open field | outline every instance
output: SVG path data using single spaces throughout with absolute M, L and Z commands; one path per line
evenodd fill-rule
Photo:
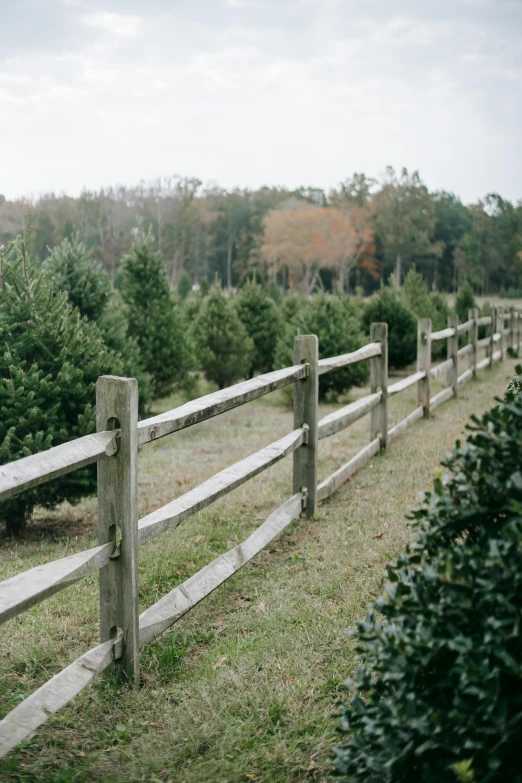
M 114 676 L 103 677 L 44 725 L 33 737 L 0 763 L 0 780 L 30 783 L 81 781 L 243 781 L 276 782 L 326 779 L 336 723 L 332 715 L 344 680 L 357 665 L 346 629 L 365 614 L 366 603 L 381 589 L 384 565 L 403 548 L 409 533 L 404 517 L 422 489 L 429 488 L 434 468 L 460 435 L 470 413 L 489 409 L 495 396 L 503 394 L 516 362 L 508 360 L 461 388 L 459 397 L 438 408 L 432 420 L 419 422 L 321 507 L 315 520 L 299 520 L 271 546 L 168 632 L 142 651 L 142 685 L 137 691 Z M 292 430 L 292 416 L 278 393 L 144 447 L 140 455 L 140 516 L 154 509 L 226 466 Z M 140 596 L 142 609 L 252 531 L 291 491 L 291 459 L 287 459 L 204 511 L 140 549 Z M 0 701 L 2 714 L 97 641 L 97 577 L 90 577 L 6 624 L 0 645 Z M 67 505 L 39 517 L 23 543 L 4 541 L 0 553 L 0 578 L 96 544 L 96 500 L 90 499 L 73 509 Z M 367 417 L 344 432 L 320 443 L 320 476 L 321 480 L 369 441 L 369 422 Z M 415 390 L 409 389 L 391 401 L 390 427 L 415 407 Z M 334 406 L 321 406 L 322 416 Z

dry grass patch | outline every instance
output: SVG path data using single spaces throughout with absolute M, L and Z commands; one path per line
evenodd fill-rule
M 114 674 L 102 677 L 0 764 L 0 779 L 19 783 L 89 781 L 262 782 L 326 780 L 336 723 L 332 715 L 344 678 L 354 671 L 354 655 L 345 630 L 365 614 L 367 604 L 381 588 L 384 566 L 405 546 L 409 533 L 403 515 L 415 504 L 418 492 L 430 485 L 433 470 L 461 434 L 471 412 L 483 412 L 505 389 L 514 364 L 510 361 L 463 388 L 460 397 L 437 409 L 433 420 L 418 423 L 322 506 L 315 520 L 300 519 L 243 570 L 141 653 L 142 686 L 136 691 Z M 292 417 L 277 393 L 144 447 L 140 455 L 140 516 L 172 499 L 224 467 L 291 431 Z M 219 554 L 247 536 L 291 491 L 291 457 L 140 549 L 140 600 L 143 609 Z M 97 640 L 97 577 L 88 578 L 4 625 L 0 658 L 0 689 L 3 714 Z M 5 541 L 0 553 L 0 578 L 95 544 L 96 503 L 91 498 L 73 510 L 66 506 L 42 518 L 27 541 L 14 544 Z M 325 477 L 370 440 L 368 416 L 345 432 L 320 443 L 320 477 Z M 396 422 L 415 407 L 414 391 L 410 390 L 392 399 L 391 420 Z M 48 540 L 37 531 L 52 526 L 54 539 Z M 324 414 L 334 407 L 322 406 Z

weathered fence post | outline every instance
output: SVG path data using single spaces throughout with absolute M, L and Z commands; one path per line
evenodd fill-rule
M 477 353 L 478 349 L 477 345 L 478 339 L 478 307 L 468 309 L 468 320 L 472 320 L 473 323 L 469 331 L 469 338 L 468 342 L 471 344 L 472 348 L 470 356 L 470 366 L 472 370 L 472 379 L 475 380 L 477 375 Z
M 509 312 L 509 328 L 508 343 L 508 347 L 513 350 L 514 346 L 514 329 L 515 321 L 514 308 L 515 307 L 511 306 Z
M 500 308 L 495 308 L 496 320 L 496 327 L 495 331 L 500 335 L 500 339 L 498 344 L 500 352 L 500 362 L 502 362 L 504 358 L 504 351 L 505 347 L 504 343 L 505 339 L 504 334 L 504 312 L 502 307 L 498 307 Z
M 492 369 L 493 363 L 493 355 L 495 347 L 494 335 L 496 331 L 497 315 L 496 308 L 492 308 L 491 311 L 490 339 L 489 352 L 489 369 Z
M 458 344 L 459 340 L 458 331 L 459 320 L 458 315 L 448 315 L 448 327 L 454 329 L 454 335 L 448 338 L 447 345 L 447 358 L 453 360 L 453 364 L 448 372 L 447 379 L 447 385 L 452 387 L 454 396 L 457 396 L 458 392 Z
M 371 441 L 380 435 L 380 449 L 386 448 L 388 431 L 388 330 L 387 323 L 372 323 L 370 329 L 370 336 L 371 342 L 379 342 L 381 346 L 381 355 L 372 357 L 370 361 L 370 377 L 371 393 L 373 394 L 380 390 L 382 394 L 380 402 L 371 412 Z
M 100 544 L 116 540 L 117 548 L 110 563 L 100 570 L 100 634 L 102 643 L 114 637 L 120 628 L 123 633 L 123 651 L 121 663 L 127 675 L 134 678 L 137 686 L 139 669 L 139 616 L 137 559 L 138 541 L 137 485 L 137 459 L 138 385 L 136 379 L 103 376 L 98 379 L 96 387 L 96 408 L 97 430 L 120 429 L 119 448 L 115 455 L 98 463 L 98 527 Z
M 308 377 L 294 382 L 294 429 L 301 428 L 305 423 L 308 427 L 307 442 L 294 451 L 293 464 L 293 494 L 297 493 L 306 488 L 307 493 L 306 506 L 306 516 L 310 518 L 317 512 L 317 454 L 318 432 L 318 339 L 316 335 L 297 335 L 294 341 L 294 365 L 307 363 L 309 368 Z
M 430 318 L 418 319 L 417 361 L 417 371 L 424 371 L 426 375 L 418 384 L 418 406 L 423 405 L 423 414 L 424 418 L 429 418 L 430 414 L 430 380 L 431 358 L 431 341 L 432 323 Z
M 520 347 L 520 311 L 516 310 L 515 314 L 516 320 L 516 331 L 515 329 L 516 340 L 515 344 L 516 346 L 515 350 L 519 353 Z

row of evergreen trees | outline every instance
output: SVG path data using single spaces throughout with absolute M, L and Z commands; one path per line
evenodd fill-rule
M 180 291 L 178 297 L 171 294 L 162 259 L 151 238 L 139 239 L 124 258 L 116 289 L 101 266 L 93 262 L 81 241 L 64 239 L 42 265 L 30 255 L 28 236 L 17 238 L 0 261 L 0 465 L 95 431 L 94 386 L 98 375 L 111 374 L 136 377 L 139 383 L 140 407 L 142 415 L 153 400 L 180 389 L 189 396 L 195 394 L 200 372 L 220 389 L 238 380 L 291 364 L 293 340 L 297 333 L 314 333 L 319 335 L 321 358 L 357 349 L 368 341 L 370 323 L 385 320 L 389 325 L 389 354 L 391 366 L 404 367 L 416 359 L 416 316 L 432 316 L 436 330 L 445 325 L 449 308 L 443 296 L 428 293 L 421 277 L 411 270 L 401 291 L 387 287 L 366 304 L 360 299 L 321 292 L 309 300 L 294 293 L 283 296 L 250 279 L 232 296 L 224 294 L 218 283 L 198 291 Z M 88 468 L 26 493 L 0 505 L 0 515 L 11 533 L 20 532 L 35 505 L 52 506 L 66 498 L 73 502 L 95 488 L 95 470 Z M 337 395 L 368 380 L 368 362 L 322 377 L 321 395 Z M 473 304 L 471 292 L 463 292 L 456 304 L 465 310 Z

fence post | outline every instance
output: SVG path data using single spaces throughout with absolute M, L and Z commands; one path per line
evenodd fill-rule
M 381 355 L 372 357 L 370 361 L 370 382 L 372 394 L 380 390 L 382 394 L 380 402 L 371 412 L 371 441 L 380 435 L 380 449 L 386 449 L 388 428 L 388 323 L 372 323 L 370 329 L 370 336 L 371 342 L 381 342 Z
M 430 418 L 430 380 L 431 358 L 431 341 L 432 323 L 430 318 L 423 318 L 418 320 L 417 359 L 417 371 L 425 371 L 426 375 L 418 384 L 418 405 L 423 405 L 423 414 L 424 418 Z
M 478 349 L 477 345 L 478 339 L 478 307 L 468 309 L 468 320 L 472 320 L 473 322 L 472 326 L 469 332 L 469 342 L 472 346 L 472 350 L 470 356 L 470 366 L 472 370 L 472 379 L 475 380 L 477 375 L 477 355 Z
M 497 310 L 494 306 L 491 311 L 491 327 L 490 336 L 489 359 L 489 369 L 492 369 L 493 365 L 493 355 L 495 346 L 494 337 L 496 332 L 497 314 Z
M 307 378 L 299 380 L 294 383 L 294 429 L 301 428 L 305 423 L 308 427 L 308 435 L 307 442 L 294 451 L 293 464 L 293 494 L 299 493 L 302 489 L 307 489 L 306 510 L 306 516 L 310 519 L 317 511 L 317 454 L 318 432 L 318 339 L 316 335 L 297 335 L 294 341 L 294 365 L 307 363 L 309 367 L 309 373 Z
M 516 337 L 516 351 L 519 352 L 520 346 L 520 312 L 521 311 L 517 310 L 515 311 L 516 331 L 515 330 Z
M 515 322 L 514 307 L 511 305 L 509 313 L 509 328 L 508 343 L 508 347 L 513 350 L 514 346 L 514 326 Z
M 98 531 L 100 545 L 115 540 L 118 547 L 110 563 L 100 570 L 100 635 L 102 643 L 114 637 L 120 628 L 123 633 L 123 651 L 121 663 L 126 674 L 138 685 L 139 661 L 139 616 L 137 559 L 138 540 L 137 483 L 137 452 L 138 386 L 136 379 L 103 376 L 98 379 L 96 387 L 96 409 L 97 431 L 120 428 L 119 447 L 115 456 L 98 462 Z
M 503 307 L 495 308 L 496 316 L 496 330 L 500 336 L 499 344 L 500 356 L 500 362 L 502 363 L 504 359 L 505 342 L 504 329 L 504 312 Z
M 448 371 L 447 380 L 447 385 L 452 387 L 454 396 L 457 396 L 458 392 L 458 346 L 459 338 L 457 330 L 459 323 L 458 315 L 448 315 L 448 327 L 455 329 L 455 334 L 447 339 L 447 358 L 453 360 L 453 367 Z

